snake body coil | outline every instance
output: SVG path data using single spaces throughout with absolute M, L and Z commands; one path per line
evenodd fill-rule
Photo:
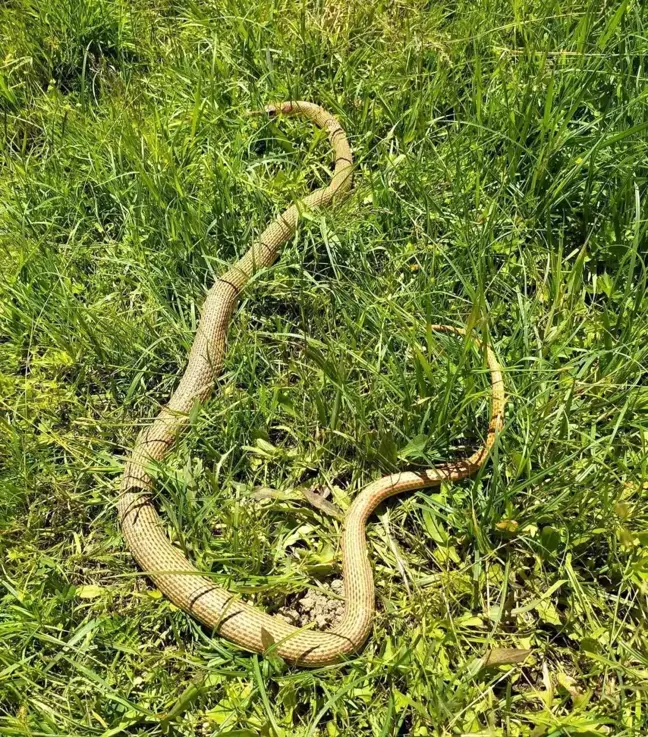
M 299 213 L 298 205 L 293 205 L 271 223 L 243 257 L 215 282 L 208 292 L 186 369 L 174 394 L 153 423 L 140 433 L 124 473 L 118 505 L 121 527 L 128 546 L 139 565 L 174 603 L 241 647 L 263 653 L 271 644 L 275 653 L 300 665 L 317 666 L 339 661 L 362 645 L 370 632 L 375 607 L 373 577 L 366 544 L 365 524 L 374 509 L 385 499 L 397 493 L 437 485 L 446 480 L 460 480 L 475 472 L 485 460 L 503 423 L 504 394 L 501 370 L 492 351 L 486 348 L 493 392 L 491 417 L 485 445 L 467 459 L 423 471 L 398 473 L 384 477 L 370 484 L 355 498 L 345 517 L 342 546 L 346 606 L 342 622 L 329 632 L 299 629 L 248 604 L 202 575 L 168 539 L 151 498 L 152 480 L 147 470 L 151 464 L 162 460 L 187 422 L 193 405 L 206 400 L 223 365 L 228 325 L 239 294 L 253 273 L 274 263 L 281 247 L 296 231 Z M 302 207 L 320 208 L 345 195 L 351 186 L 352 154 L 345 133 L 338 121 L 324 109 L 312 103 L 300 101 L 267 106 L 268 114 L 301 115 L 327 132 L 335 155 L 335 168 L 330 184 L 304 198 Z M 437 330 L 463 335 L 462 329 L 445 326 L 432 326 Z

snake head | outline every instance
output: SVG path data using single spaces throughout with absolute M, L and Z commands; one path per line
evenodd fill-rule
M 274 117 L 283 114 L 287 115 L 291 114 L 294 110 L 299 108 L 294 103 L 289 101 L 278 104 L 269 104 L 265 107 L 265 111 L 269 116 Z
M 292 109 L 289 102 L 282 104 L 269 104 L 260 109 L 251 110 L 245 111 L 244 116 L 255 116 L 266 115 L 272 118 L 276 117 L 282 113 L 288 112 Z

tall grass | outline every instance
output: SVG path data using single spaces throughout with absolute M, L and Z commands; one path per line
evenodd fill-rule
M 550 737 L 647 734 L 648 440 L 646 245 L 647 200 L 646 11 L 640 1 L 514 0 L 391 3 L 198 0 L 9 0 L 0 7 L 0 607 L 0 734 L 15 735 L 463 735 Z M 121 469 L 138 430 L 168 398 L 185 363 L 204 293 L 220 271 L 246 249 L 274 213 L 328 178 L 326 142 L 306 124 L 245 117 L 245 110 L 291 97 L 319 102 L 338 114 L 351 138 L 357 162 L 355 190 L 343 207 L 307 218 L 276 266 L 259 275 L 245 292 L 230 333 L 227 365 L 216 394 L 192 419 L 192 425 L 158 475 L 159 500 L 172 538 L 217 580 L 273 611 L 339 575 L 338 522 L 292 499 L 290 490 L 301 484 L 322 484 L 342 508 L 366 482 L 396 468 L 427 465 L 467 453 L 482 439 L 488 410 L 488 379 L 482 357 L 468 345 L 429 332 L 434 321 L 469 326 L 491 342 L 506 368 L 508 424 L 492 459 L 476 480 L 394 500 L 380 510 L 369 532 L 379 602 L 374 632 L 365 649 L 348 664 L 308 672 L 247 654 L 203 629 L 156 592 L 131 560 L 119 533 L 114 507 Z M 483 667 L 488 652 L 509 647 L 533 649 L 524 664 Z M 249 496 L 260 485 L 288 491 L 282 498 L 254 504 Z

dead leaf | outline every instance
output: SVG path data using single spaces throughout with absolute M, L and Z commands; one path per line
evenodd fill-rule
M 504 648 L 494 648 L 486 654 L 482 667 L 496 667 L 502 665 L 510 665 L 524 662 L 528 656 L 532 653 L 532 649 Z
M 339 520 L 344 520 L 345 515 L 338 507 L 327 499 L 328 490 L 323 490 L 319 487 L 313 487 L 309 488 L 303 487 L 297 487 L 297 489 L 311 505 L 331 516 L 335 517 Z

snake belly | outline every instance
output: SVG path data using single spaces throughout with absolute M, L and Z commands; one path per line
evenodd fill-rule
M 375 508 L 391 495 L 465 478 L 480 468 L 504 423 L 504 391 L 501 370 L 492 350 L 486 346 L 486 356 L 491 375 L 492 393 L 491 417 L 485 444 L 467 459 L 416 472 L 403 472 L 386 476 L 368 485 L 354 500 L 345 517 L 342 540 L 342 560 L 345 594 L 345 613 L 339 625 L 327 631 L 298 628 L 251 605 L 203 575 L 168 538 L 152 500 L 153 482 L 149 470 L 164 458 L 189 419 L 193 406 L 207 399 L 222 368 L 226 346 L 226 333 L 239 294 L 254 273 L 273 264 L 283 246 L 296 232 L 300 209 L 321 209 L 346 196 L 351 186 L 353 160 L 346 134 L 336 118 L 320 106 L 301 100 L 266 106 L 265 112 L 270 115 L 300 115 L 327 132 L 336 160 L 330 184 L 313 192 L 299 203 L 289 207 L 270 224 L 241 259 L 216 281 L 206 296 L 187 366 L 173 395 L 151 425 L 141 430 L 123 475 L 118 503 L 118 514 L 125 542 L 140 567 L 172 602 L 242 648 L 257 652 L 272 652 L 301 666 L 319 666 L 338 662 L 359 649 L 370 634 L 375 606 L 373 575 L 367 551 L 365 523 Z M 432 329 L 464 335 L 463 329 L 439 325 Z

